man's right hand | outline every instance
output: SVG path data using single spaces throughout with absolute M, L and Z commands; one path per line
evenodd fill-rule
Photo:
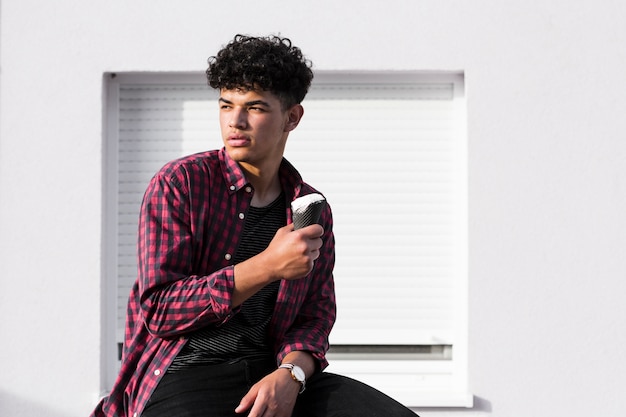
M 292 223 L 279 229 L 274 237 L 266 249 L 264 255 L 267 255 L 267 262 L 271 263 L 273 280 L 282 279 L 290 280 L 303 278 L 310 273 L 313 268 L 314 262 L 320 255 L 320 249 L 323 243 L 321 238 L 324 232 L 322 226 L 315 224 L 296 230 L 295 231 Z
M 320 256 L 320 249 L 323 243 L 321 238 L 325 232 L 321 225 L 315 224 L 296 230 L 292 223 L 279 229 L 266 249 L 257 255 L 239 264 L 234 266 L 235 283 L 231 303 L 233 307 L 237 307 L 262 288 L 270 283 L 281 279 L 290 280 L 300 279 L 306 276 L 312 271 L 315 260 Z

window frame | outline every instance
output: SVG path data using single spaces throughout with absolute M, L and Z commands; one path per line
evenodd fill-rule
M 467 243 L 458 255 L 462 278 L 455 283 L 455 333 L 454 354 L 442 357 L 393 353 L 372 351 L 364 356 L 329 352 L 330 371 L 349 375 L 382 389 L 409 407 L 471 407 L 474 399 L 467 391 L 468 354 L 467 350 L 468 306 Z M 119 159 L 119 89 L 122 84 L 183 84 L 203 82 L 203 73 L 125 73 L 120 74 L 105 74 L 105 124 L 104 128 L 105 142 L 105 196 L 103 289 L 105 294 L 103 302 L 103 371 L 102 385 L 105 392 L 112 386 L 119 370 L 119 347 L 110 340 L 124 340 L 117 327 L 118 291 L 117 277 L 117 243 Z M 461 181 L 459 193 L 463 195 L 464 207 L 459 207 L 458 220 L 463 241 L 467 242 L 467 150 L 466 103 L 463 74 L 454 72 L 383 71 L 379 72 L 337 71 L 317 71 L 315 82 L 328 83 L 366 83 L 379 82 L 384 79 L 386 83 L 425 83 L 450 82 L 454 83 L 455 128 L 459 139 L 456 163 L 460 171 L 465 172 L 465 181 Z M 443 374 L 449 377 L 441 384 Z

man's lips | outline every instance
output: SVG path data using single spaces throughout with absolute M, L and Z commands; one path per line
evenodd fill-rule
M 234 134 L 228 136 L 228 143 L 230 146 L 237 147 L 246 146 L 250 143 L 250 139 L 246 136 L 244 135 L 240 135 Z

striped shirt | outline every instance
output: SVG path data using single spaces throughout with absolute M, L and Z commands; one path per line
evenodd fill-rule
M 272 357 L 272 348 L 267 336 L 267 330 L 275 304 L 279 283 L 276 281 L 262 289 L 244 302 L 240 310 L 230 321 L 219 327 L 208 326 L 195 332 L 190 337 L 187 344 L 181 351 L 170 366 L 167 372 L 173 372 L 193 366 L 219 363 L 254 357 Z M 240 245 L 235 255 L 235 264 L 245 261 L 263 251 L 270 243 L 278 229 L 285 225 L 285 197 L 282 193 L 273 203 L 266 207 L 250 207 L 245 222 Z
M 99 403 L 91 416 L 139 416 L 160 380 L 193 332 L 208 326 L 219 327 L 228 322 L 242 308 L 231 305 L 234 282 L 234 255 L 239 247 L 243 229 L 254 191 L 239 165 L 223 149 L 189 156 L 168 163 L 152 179 L 145 194 L 140 213 L 138 247 L 138 277 L 131 291 L 127 310 L 124 347 L 120 372 L 110 394 Z M 331 208 L 327 204 L 319 222 L 324 227 L 323 246 L 310 274 L 299 280 L 281 281 L 267 334 L 278 364 L 290 351 L 309 351 L 317 361 L 320 370 L 327 366 L 325 355 L 328 348 L 328 336 L 334 323 L 336 311 L 333 275 L 334 259 L 334 242 Z M 291 224 L 291 210 L 289 202 L 301 195 L 318 192 L 303 181 L 293 166 L 283 159 L 279 172 L 282 189 L 285 194 L 285 220 Z

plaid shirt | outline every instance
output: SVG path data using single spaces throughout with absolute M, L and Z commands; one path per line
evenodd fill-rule
M 189 333 L 206 326 L 219 326 L 239 311 L 231 306 L 234 278 L 233 256 L 238 246 L 246 215 L 254 192 L 240 168 L 223 149 L 189 156 L 166 164 L 152 179 L 145 194 L 140 216 L 138 246 L 139 276 L 131 291 L 128 305 L 121 370 L 111 393 L 98 404 L 91 416 L 138 416 L 170 364 L 184 345 Z M 334 259 L 334 241 L 331 210 L 327 206 L 319 222 L 324 226 L 323 247 L 311 273 L 301 280 L 281 281 L 276 304 L 270 325 L 270 337 L 275 347 L 277 363 L 290 351 L 308 351 L 317 359 L 320 370 L 327 366 L 325 355 L 328 348 L 328 336 L 334 323 L 336 313 L 333 275 Z M 282 186 L 288 201 L 316 191 L 303 181 L 293 166 L 283 159 L 279 173 Z M 291 222 L 291 207 L 287 204 L 286 218 Z

